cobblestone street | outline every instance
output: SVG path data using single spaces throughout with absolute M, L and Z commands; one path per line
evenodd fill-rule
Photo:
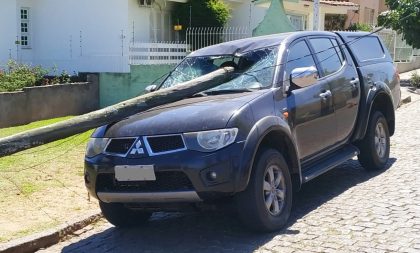
M 243 228 L 239 220 L 233 215 L 214 213 L 170 214 L 158 213 L 146 227 L 132 229 L 117 229 L 105 221 L 89 226 L 69 239 L 40 252 L 220 252 L 392 252 L 420 252 L 420 111 L 420 101 L 417 97 L 410 103 L 397 110 L 396 134 L 391 138 L 391 151 L 389 163 L 386 170 L 378 172 L 368 172 L 362 169 L 356 160 L 350 161 L 306 184 L 296 196 L 289 227 L 281 231 L 269 234 L 258 234 L 250 232 Z

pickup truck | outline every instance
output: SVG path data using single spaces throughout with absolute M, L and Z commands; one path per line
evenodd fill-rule
M 234 67 L 234 76 L 230 81 L 177 102 L 160 106 L 97 129 L 88 143 L 85 160 L 85 184 L 90 194 L 99 200 L 100 207 L 106 219 L 117 227 L 138 225 L 148 220 L 154 211 L 169 211 L 228 202 L 237 208 L 238 215 L 247 226 L 260 231 L 275 231 L 285 226 L 291 212 L 293 192 L 300 189 L 301 185 L 356 156 L 366 170 L 379 170 L 385 168 L 390 152 L 390 138 L 395 132 L 395 111 L 400 99 L 399 77 L 388 50 L 375 34 L 356 32 L 293 32 L 227 42 L 197 50 L 189 55 L 168 74 L 160 84 L 148 87 L 149 91 L 171 87 L 227 66 Z

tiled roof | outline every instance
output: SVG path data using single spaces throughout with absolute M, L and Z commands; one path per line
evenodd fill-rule
M 323 4 L 335 6 L 345 6 L 354 7 L 358 7 L 359 5 L 352 2 L 348 0 L 320 0 L 320 3 Z M 304 0 L 307 1 L 313 2 L 313 0 Z

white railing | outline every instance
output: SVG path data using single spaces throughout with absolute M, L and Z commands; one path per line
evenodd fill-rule
M 395 62 L 410 62 L 412 59 L 413 55 L 417 55 L 419 54 L 418 50 L 415 50 L 410 46 L 406 43 L 401 34 L 397 34 L 396 31 L 390 30 L 383 30 L 379 32 L 378 31 L 378 36 L 380 36 L 383 41 L 391 54 L 392 57 Z
M 247 38 L 252 36 L 251 31 L 248 27 L 189 27 L 186 31 L 186 43 L 188 46 L 187 51 L 191 52 L 192 51 L 205 47 L 224 42 L 240 39 Z
M 150 43 L 144 42 L 135 42 L 130 44 L 129 53 L 129 61 L 131 65 L 141 65 L 164 64 L 177 64 L 187 55 L 185 42 L 154 42 Z

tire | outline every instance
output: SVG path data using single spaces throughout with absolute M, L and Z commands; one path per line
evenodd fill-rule
M 367 170 L 379 170 L 384 168 L 389 158 L 390 146 L 390 138 L 388 126 L 387 122 L 384 116 L 380 111 L 375 111 L 370 119 L 365 137 L 358 145 L 360 152 L 358 159 L 361 165 Z
M 246 190 L 236 195 L 236 203 L 239 216 L 244 223 L 251 228 L 258 231 L 267 232 L 275 231 L 280 229 L 286 225 L 291 212 L 292 202 L 292 184 L 288 166 L 283 157 L 277 150 L 271 149 L 263 149 L 257 156 L 253 166 L 249 183 Z M 268 172 L 271 170 L 273 173 Z
M 117 203 L 107 203 L 100 201 L 99 204 L 101 210 L 105 218 L 112 224 L 117 227 L 132 227 L 141 225 L 147 222 L 152 214 L 151 212 L 140 211 L 136 211 L 126 208 L 123 204 Z

